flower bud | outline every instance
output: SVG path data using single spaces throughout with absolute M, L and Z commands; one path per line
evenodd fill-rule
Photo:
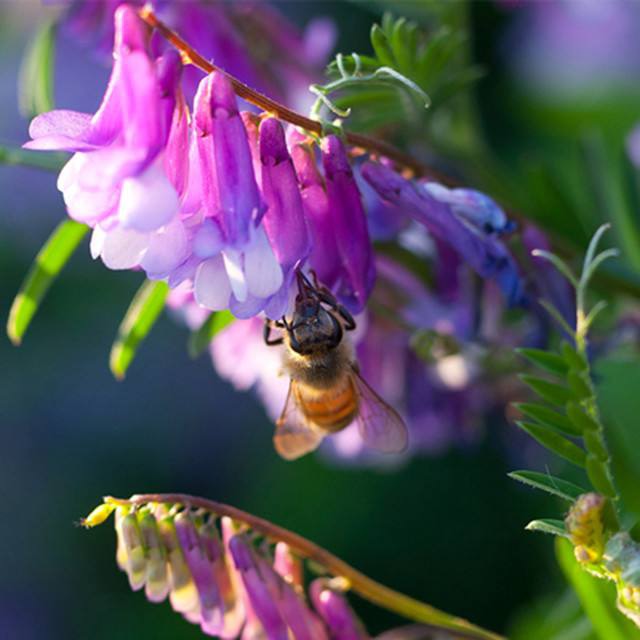
M 579 563 L 594 563 L 601 559 L 604 549 L 604 533 L 603 512 L 606 502 L 604 497 L 594 492 L 580 495 L 570 510 L 565 520 L 566 529 L 575 548 L 574 553 Z

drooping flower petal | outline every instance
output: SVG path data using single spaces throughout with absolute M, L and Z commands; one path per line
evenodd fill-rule
M 369 636 L 361 623 L 349 605 L 344 597 L 329 587 L 326 580 L 321 578 L 313 581 L 310 586 L 309 591 L 314 607 L 327 625 L 332 640 L 368 640 Z
M 229 300 L 232 292 L 228 277 L 222 257 L 218 255 L 202 262 L 196 270 L 194 285 L 194 293 L 196 301 L 201 305 L 211 310 L 216 311 L 226 309 L 229 305 Z
M 479 191 L 463 188 L 454 188 L 450 189 L 436 182 L 422 182 L 423 188 L 433 197 L 440 202 L 450 205 L 451 211 L 455 214 L 460 216 L 486 233 L 502 233 L 513 230 L 514 224 L 509 220 L 501 207 L 492 199 Z
M 292 134 L 290 138 L 292 145 L 291 154 L 300 185 L 300 191 L 306 218 L 308 222 L 313 247 L 309 260 L 310 265 L 315 271 L 320 281 L 330 288 L 336 284 L 341 270 L 341 261 L 336 240 L 336 235 L 327 195 L 322 177 L 318 169 L 313 146 L 305 141 L 304 136 Z
M 330 135 L 323 140 L 322 148 L 323 164 L 325 173 L 327 193 L 333 226 L 343 271 L 337 294 L 352 312 L 358 312 L 362 310 L 373 287 L 375 276 L 375 268 L 372 249 L 362 202 L 344 146 L 338 136 Z
M 255 178 L 246 130 L 237 109 L 236 98 L 230 83 L 223 73 L 214 71 L 201 82 L 196 98 L 195 111 L 195 122 L 198 133 L 198 155 L 200 163 L 200 175 L 205 182 L 203 192 L 207 213 L 217 219 L 227 244 L 240 250 L 250 241 L 250 229 L 261 212 L 262 205 Z
M 159 278 L 172 271 L 180 265 L 188 256 L 189 247 L 187 233 L 179 217 L 175 217 L 173 221 L 149 235 L 148 247 L 141 262 L 141 266 L 149 276 Z
M 141 232 L 152 231 L 167 224 L 176 214 L 178 207 L 178 194 L 160 165 L 154 164 L 143 173 L 139 175 L 127 178 L 123 181 L 118 212 L 118 216 L 124 228 L 130 228 Z
M 445 203 L 438 201 L 423 189 L 381 164 L 369 162 L 363 166 L 362 174 L 383 199 L 396 206 L 426 227 L 432 234 L 453 247 L 480 276 L 496 279 L 510 304 L 516 304 L 522 301 L 522 288 L 516 264 L 507 249 L 495 236 L 485 234 L 456 216 Z
M 287 626 L 273 598 L 267 582 L 269 576 L 263 574 L 268 572 L 260 571 L 265 567 L 259 567 L 253 551 L 241 535 L 234 535 L 229 542 L 229 549 L 235 568 L 239 575 L 252 610 L 264 628 L 265 632 L 270 640 L 288 640 L 289 635 Z
M 259 131 L 260 154 L 262 166 L 262 188 L 268 208 L 263 219 L 263 224 L 275 253 L 286 274 L 293 266 L 306 258 L 311 248 L 309 233 L 301 199 L 297 177 L 287 147 L 283 127 L 276 118 L 268 118 L 262 121 Z

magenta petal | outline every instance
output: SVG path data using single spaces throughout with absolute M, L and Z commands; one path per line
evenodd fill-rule
M 223 616 L 221 596 L 215 577 L 212 561 L 201 544 L 194 524 L 190 516 L 184 512 L 177 515 L 174 522 L 177 537 L 185 559 L 197 589 L 200 602 L 200 614 L 207 623 L 213 626 L 222 626 Z
M 336 283 L 341 270 L 341 260 L 338 249 L 333 221 L 323 180 L 318 170 L 313 147 L 305 142 L 295 142 L 292 147 L 291 154 L 301 187 L 301 197 L 312 240 L 312 250 L 309 260 L 310 265 L 315 271 L 320 281 L 331 289 Z
M 259 134 L 260 151 L 262 167 L 262 186 L 265 200 L 268 207 L 263 219 L 264 226 L 277 258 L 285 271 L 306 258 L 311 250 L 310 237 L 301 199 L 297 177 L 286 144 L 283 128 L 279 121 L 274 118 L 268 118 L 261 123 Z
M 329 206 L 333 221 L 334 232 L 339 253 L 342 261 L 343 273 L 342 280 L 338 293 L 348 307 L 354 312 L 362 310 L 373 287 L 375 276 L 375 268 L 366 219 L 360 194 L 354 178 L 344 146 L 338 136 L 330 135 L 323 142 L 322 150 Z
M 34 140 L 25 144 L 25 148 L 47 150 L 81 151 L 96 148 L 90 141 L 91 118 L 90 114 L 67 110 L 56 110 L 39 115 L 32 120 L 29 129 L 29 134 Z
M 326 587 L 325 579 L 317 579 L 310 585 L 310 596 L 315 608 L 329 628 L 330 635 L 333 640 L 367 640 L 369 636 L 364 629 L 360 621 L 353 612 L 343 596 Z
M 250 227 L 261 212 L 262 205 L 255 178 L 247 134 L 242 120 L 237 109 L 236 97 L 230 82 L 223 73 L 215 72 L 210 76 L 211 88 L 211 101 L 210 106 L 213 116 L 213 144 L 219 190 L 221 223 L 228 242 L 234 247 L 242 247 L 250 240 Z
M 268 576 L 263 575 L 253 551 L 241 535 L 234 535 L 229 542 L 229 548 L 235 567 L 241 578 L 247 597 L 256 616 L 263 626 L 268 638 L 272 640 L 288 640 L 289 636 L 287 627 L 267 585 Z

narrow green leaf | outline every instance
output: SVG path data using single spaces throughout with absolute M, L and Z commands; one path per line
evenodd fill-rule
M 590 453 L 586 459 L 586 469 L 588 477 L 596 491 L 610 498 L 616 499 L 617 495 L 609 474 L 608 467 L 604 462 L 600 460 Z
M 579 400 L 583 400 L 591 397 L 593 393 L 589 385 L 583 376 L 583 375 L 575 371 L 571 371 L 568 375 L 567 380 L 570 388 L 574 396 Z
M 598 430 L 599 426 L 598 423 L 584 412 L 577 402 L 571 401 L 566 406 L 566 410 L 569 420 L 582 432 Z
M 551 429 L 565 433 L 571 436 L 578 436 L 582 435 L 582 431 L 564 415 L 542 405 L 530 403 L 515 403 L 514 407 L 530 418 Z
M 575 332 L 574 328 L 569 325 L 567 321 L 557 309 L 549 302 L 543 299 L 540 299 L 539 302 L 541 306 L 545 309 L 566 333 L 570 336 L 575 337 Z
M 538 519 L 528 523 L 525 528 L 527 530 L 540 532 L 550 534 L 561 537 L 567 538 L 568 534 L 565 528 L 563 520 L 549 519 Z
M 572 545 L 566 540 L 557 540 L 555 545 L 556 557 L 565 577 L 576 593 L 582 605 L 584 611 L 590 620 L 594 630 L 600 640 L 638 640 L 640 636 L 640 631 L 616 609 L 616 590 L 613 583 L 594 577 L 582 568 L 575 559 Z
M 127 370 L 133 359 L 140 343 L 147 335 L 157 319 L 164 306 L 169 290 L 168 285 L 162 281 L 152 281 L 146 280 L 135 294 L 119 327 L 117 336 L 113 344 L 110 355 L 110 368 L 114 376 L 120 380 L 124 378 Z
M 561 356 L 555 353 L 544 350 L 532 348 L 520 348 L 515 350 L 533 364 L 546 371 L 559 376 L 563 376 L 567 374 L 568 370 L 567 364 Z
M 606 231 L 608 231 L 611 227 L 611 223 L 605 223 L 600 226 L 593 235 L 590 241 L 584 257 L 582 273 L 588 270 L 594 259 L 600 240 Z
M 376 56 L 383 66 L 395 67 L 395 61 L 387 36 L 378 24 L 374 24 L 371 29 L 370 40 Z
M 188 345 L 188 352 L 190 357 L 195 358 L 202 354 L 207 348 L 216 335 L 235 320 L 235 316 L 228 310 L 212 313 L 198 329 L 190 334 Z
M 585 448 L 592 455 L 602 462 L 608 460 L 609 456 L 608 452 L 601 439 L 599 431 L 594 431 L 590 430 L 584 432 L 584 436 L 583 436 Z
M 19 345 L 26 330 L 37 309 L 40 302 L 55 279 L 65 265 L 88 231 L 88 227 L 72 220 L 65 220 L 59 224 L 38 253 L 12 305 L 7 325 L 7 332 L 10 339 L 15 345 Z
M 530 486 L 547 492 L 570 502 L 572 502 L 579 496 L 587 492 L 586 490 L 572 483 L 557 477 L 547 474 L 531 471 L 521 470 L 508 473 L 509 477 Z
M 552 404 L 562 406 L 571 399 L 571 392 L 565 387 L 560 385 L 535 376 L 527 375 L 519 375 L 520 379 L 538 395 L 545 400 Z
M 560 258 L 554 254 L 548 251 L 540 249 L 535 249 L 530 253 L 535 257 L 539 257 L 545 259 L 553 264 L 569 281 L 574 287 L 578 288 L 578 280 L 568 265 Z
M 582 355 L 578 353 L 574 347 L 564 340 L 561 347 L 562 357 L 571 369 L 578 371 L 583 371 L 588 369 L 588 362 Z
M 534 423 L 523 421 L 517 421 L 516 424 L 542 445 L 563 458 L 579 467 L 584 468 L 586 459 L 586 455 L 584 451 L 574 443 L 553 431 L 551 431 L 540 425 Z
M 40 25 L 25 54 L 21 66 L 19 76 L 19 104 L 20 112 L 26 117 L 31 117 L 50 110 L 54 109 L 53 84 L 55 49 L 55 35 L 56 27 L 54 21 L 46 21 Z
M 57 172 L 61 170 L 68 158 L 67 154 L 56 152 L 44 152 L 4 146 L 0 146 L 0 164 L 31 167 Z

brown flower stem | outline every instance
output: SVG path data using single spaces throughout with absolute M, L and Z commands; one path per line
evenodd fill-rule
M 120 506 L 135 506 L 149 503 L 178 504 L 193 508 L 200 508 L 220 516 L 225 516 L 247 525 L 273 542 L 285 542 L 297 555 L 320 565 L 335 577 L 345 578 L 348 582 L 351 590 L 371 602 L 414 621 L 428 625 L 434 625 L 456 633 L 457 637 L 472 640 L 502 640 L 501 636 L 476 626 L 464 619 L 453 616 L 378 583 L 319 546 L 299 535 L 254 515 L 242 511 L 234 507 L 205 499 L 183 494 L 143 494 L 132 496 L 129 500 L 110 497 L 104 497 L 105 503 Z
M 282 120 L 302 128 L 311 133 L 321 135 L 323 131 L 321 122 L 309 118 L 281 104 L 260 92 L 250 87 L 205 58 L 194 49 L 180 36 L 161 21 L 155 14 L 148 4 L 140 10 L 140 16 L 151 28 L 155 29 L 173 46 L 180 52 L 184 64 L 191 64 L 199 68 L 207 74 L 216 71 L 223 73 L 229 80 L 232 85 L 237 96 Z M 430 174 L 442 181 L 451 183 L 451 179 L 436 173 L 409 155 L 402 152 L 393 146 L 383 141 L 361 134 L 350 132 L 345 132 L 345 140 L 351 145 L 375 154 L 385 156 L 399 165 L 421 175 Z

